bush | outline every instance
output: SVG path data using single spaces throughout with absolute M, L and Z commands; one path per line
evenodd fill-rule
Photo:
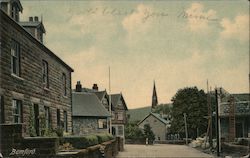
M 94 135 L 90 135 L 88 136 L 72 136 L 62 137 L 60 141 L 60 145 L 61 144 L 69 143 L 72 144 L 73 147 L 79 149 L 87 148 L 87 147 L 99 144 L 99 138 L 97 138 L 101 136 L 96 137 L 98 136 Z
M 109 134 L 98 134 L 97 136 L 99 144 L 101 144 L 102 143 L 113 139 L 113 136 Z

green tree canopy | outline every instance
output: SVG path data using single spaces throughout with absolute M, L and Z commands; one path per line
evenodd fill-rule
M 202 90 L 198 90 L 198 88 L 196 87 L 189 87 L 182 89 L 178 90 L 174 97 L 172 99 L 173 103 L 172 116 L 171 128 L 170 129 L 172 133 L 185 133 L 183 113 L 184 114 L 185 112 L 187 116 L 187 124 L 189 137 L 196 138 L 198 135 L 197 131 L 199 131 L 199 134 L 202 134 L 206 132 L 207 124 L 207 119 L 204 117 L 208 115 L 207 110 L 207 100 L 205 92 Z

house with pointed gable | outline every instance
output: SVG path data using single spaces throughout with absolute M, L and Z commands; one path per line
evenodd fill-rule
M 144 125 L 149 124 L 152 130 L 155 135 L 155 139 L 159 141 L 163 141 L 166 140 L 166 135 L 170 126 L 170 122 L 169 120 L 165 120 L 160 114 L 151 112 L 148 115 L 137 124 L 140 127 L 138 128 L 144 129 Z
M 124 125 L 125 125 L 127 121 L 127 117 L 126 113 L 128 110 L 126 103 L 122 94 L 123 93 L 118 93 L 120 94 L 112 94 L 111 97 L 111 101 L 113 106 L 112 115 L 112 134 L 116 136 L 119 136 L 125 138 L 124 133 Z
M 73 133 L 77 135 L 83 135 L 97 133 L 108 133 L 108 119 L 110 116 L 110 114 L 105 108 L 102 104 L 98 97 L 95 93 L 84 91 L 83 90 L 81 86 L 80 81 L 78 81 L 76 87 L 76 88 L 72 93 L 72 111 L 73 129 Z

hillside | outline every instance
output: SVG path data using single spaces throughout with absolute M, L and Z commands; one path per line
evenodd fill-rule
M 146 106 L 148 107 L 144 107 L 135 109 L 130 109 L 128 112 L 129 116 L 130 114 L 130 118 L 129 120 L 130 122 L 139 121 L 145 118 L 151 111 L 151 106 Z M 167 113 L 169 112 L 169 108 L 173 107 L 172 106 L 172 104 L 162 104 L 158 105 L 158 106 L 155 111 L 156 113 L 160 113 L 160 111 L 163 113 Z
M 128 112 L 128 113 L 130 116 L 130 117 L 129 121 L 131 122 L 135 121 L 139 121 L 143 119 L 146 115 L 150 113 L 151 109 L 151 106 L 146 106 L 148 107 L 144 107 L 135 109 L 130 109 Z

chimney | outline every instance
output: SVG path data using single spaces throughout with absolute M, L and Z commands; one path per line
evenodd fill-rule
M 82 90 L 82 86 L 79 80 L 78 82 L 77 80 L 76 89 L 75 91 L 77 92 L 81 92 Z
M 33 17 L 29 17 L 29 21 L 32 22 L 33 22 Z
M 35 22 L 38 22 L 38 16 L 35 16 L 34 19 Z
M 98 91 L 98 85 L 97 84 L 93 84 L 93 85 L 92 89 Z

